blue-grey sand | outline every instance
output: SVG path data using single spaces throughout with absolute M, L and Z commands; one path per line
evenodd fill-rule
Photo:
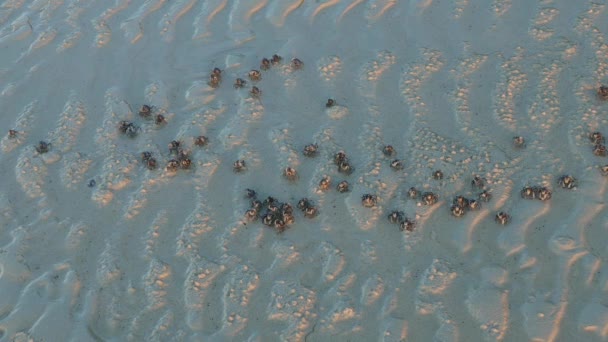
M 96 0 L 4 0 L 0 5 L 0 301 L 0 341 L 608 341 L 607 199 L 608 171 L 604 138 L 591 133 L 608 134 L 608 89 L 599 87 L 608 84 L 608 6 L 599 0 L 317 0 Z M 275 211 L 286 202 L 294 209 L 291 217 Z M 305 145 L 316 144 L 317 152 L 304 155 Z M 348 181 L 349 191 L 336 190 L 341 181 Z M 144 105 L 150 106 L 149 119 L 139 113 Z M 256 198 L 263 206 L 247 214 Z M 255 198 L 246 198 L 247 189 L 256 190 Z M 296 206 L 305 197 L 310 206 Z

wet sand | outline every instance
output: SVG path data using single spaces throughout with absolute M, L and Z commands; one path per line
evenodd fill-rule
M 604 341 L 608 338 L 607 273 L 603 268 L 608 211 L 605 207 L 608 178 L 600 169 L 608 159 L 593 153 L 592 131 L 608 134 L 608 102 L 596 94 L 600 84 L 608 84 L 606 5 L 594 2 L 558 0 L 410 1 L 185 0 L 115 1 L 50 0 L 29 2 L 6 0 L 0 7 L 0 122 L 5 132 L 0 142 L 0 341 L 338 341 Z M 261 202 L 269 196 L 293 205 L 295 222 L 282 232 L 244 217 L 252 199 L 245 198 L 246 189 L 254 189 Z M 178 140 L 193 165 L 171 171 L 165 167 L 171 159 L 185 159 L 169 151 L 169 142 Z M 480 207 L 456 218 L 451 211 L 454 196 L 477 200 Z M 527 186 L 545 187 L 552 193 L 549 200 L 523 199 L 520 191 Z M 346 152 L 353 173 L 340 172 L 333 158 L 338 151 Z M 308 218 L 295 206 L 301 198 L 309 198 L 319 213 Z M 138 114 L 144 103 L 166 119 L 160 125 Z M 405 230 L 386 216 L 397 210 L 416 226 Z M 576 187 L 563 189 L 558 180 L 566 174 L 577 178 Z M 275 54 L 283 58 L 264 71 L 259 63 Z M 151 170 L 140 157 L 147 150 L 159 165 Z M 221 69 L 221 82 L 214 88 L 209 83 L 213 68 Z M 368 208 L 361 203 L 363 194 L 375 195 L 378 203 Z M 309 158 L 302 153 L 307 144 L 318 144 L 317 155 Z M 119 131 L 122 120 L 133 123 L 133 137 Z M 438 202 L 428 206 L 420 193 L 435 193 Z M 339 193 L 335 186 L 345 179 L 351 186 L 349 192 Z M 504 226 L 494 219 L 500 211 L 510 215 Z M 245 170 L 233 171 L 235 160 L 245 160 Z M 288 166 L 298 174 L 292 181 L 283 175 Z M 516 135 L 525 138 L 525 147 L 513 146 Z M 207 136 L 208 144 L 197 147 L 195 137 Z M 477 174 L 485 183 L 477 188 L 470 183 Z M 328 190 L 318 188 L 322 178 L 331 179 Z M 249 79 L 250 70 L 260 70 L 261 80 Z M 492 195 L 488 203 L 477 196 L 485 190 Z M 393 157 L 382 152 L 386 144 L 395 148 Z M 236 77 L 247 81 L 243 88 L 233 87 Z M 411 186 L 420 191 L 414 199 L 407 195 Z M 51 144 L 42 154 L 39 141 Z M 390 167 L 397 159 L 404 167 Z M 251 95 L 253 85 L 262 93 Z M 432 177 L 440 169 L 444 177 Z

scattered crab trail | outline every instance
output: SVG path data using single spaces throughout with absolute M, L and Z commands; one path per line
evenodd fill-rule
M 39 16 L 42 21 L 47 21 L 51 18 L 53 14 L 64 2 L 64 0 L 35 0 L 30 4 L 29 9 L 33 11 L 39 12 Z
M 193 39 L 198 39 L 205 38 L 211 35 L 210 28 L 212 22 L 227 6 L 229 2 L 228 0 L 210 0 L 201 2 L 201 10 L 196 16 L 193 23 L 194 28 Z
M 556 31 L 548 26 L 559 16 L 559 9 L 549 6 L 542 6 L 545 5 L 549 5 L 553 3 L 553 0 L 548 0 L 542 2 L 539 6 L 537 16 L 532 20 L 531 27 L 529 30 L 529 34 L 538 41 L 543 41 L 548 39 L 552 37 L 555 32 Z
M 215 228 L 215 224 L 210 213 L 208 202 L 205 196 L 211 180 L 215 176 L 221 161 L 215 156 L 211 156 L 205 157 L 200 154 L 195 156 L 198 161 L 194 167 L 194 176 L 193 174 L 194 189 L 196 194 L 195 207 L 192 212 L 188 215 L 178 234 L 176 255 L 185 257 L 190 260 L 197 254 L 204 236 Z
M 595 60 L 594 63 L 597 63 L 596 69 L 591 72 L 592 77 L 596 79 L 599 82 L 605 79 L 608 74 L 608 56 L 605 55 L 608 50 L 608 45 L 605 44 L 606 38 L 597 26 L 598 18 L 600 18 L 606 7 L 605 4 L 590 2 L 589 1 L 588 8 L 582 11 L 580 15 L 577 19 L 578 22 L 575 28 L 578 34 L 587 36 L 591 40 L 590 44 L 594 53 Z
M 80 0 L 70 0 L 66 11 L 67 17 L 64 22 L 73 30 L 70 33 L 66 34 L 64 39 L 59 43 L 57 44 L 56 51 L 57 53 L 61 53 L 75 46 L 75 44 L 79 41 L 83 34 L 82 28 L 80 26 L 81 16 L 85 11 L 94 1 Z
M 29 251 L 28 242 L 30 235 L 23 226 L 10 231 L 11 241 L 2 247 L 3 253 L 0 254 L 0 264 L 2 267 L 2 272 L 0 275 L 0 289 L 5 295 L 0 297 L 0 317 L 10 316 L 11 313 L 19 303 L 18 299 L 24 288 L 32 278 L 31 271 L 23 261 L 23 257 Z
M 366 1 L 364 0 L 351 0 L 351 2 L 347 4 L 346 1 L 343 1 L 344 5 L 342 10 L 340 14 L 337 18 L 337 23 L 339 23 L 345 16 L 351 12 L 360 5 Z
M 0 44 L 6 44 L 12 41 L 17 41 L 22 40 L 28 37 L 33 33 L 33 29 L 29 21 L 28 13 L 24 13 L 12 21 L 10 25 L 6 25 L 4 29 L 0 30 Z
M 329 10 L 340 3 L 340 0 L 329 0 L 319 3 L 316 7 L 310 6 L 309 6 L 305 10 L 305 16 L 309 16 L 309 21 L 311 24 L 314 23 L 315 18 L 321 13 Z
M 61 153 L 61 154 L 65 154 L 73 149 L 75 145 L 81 129 L 85 122 L 87 117 L 87 112 L 84 103 L 80 100 L 78 98 L 74 92 L 72 92 L 69 97 L 60 116 L 56 125 L 55 129 L 50 132 L 49 139 L 52 143 L 52 149 Z
M 521 62 L 524 60 L 525 49 L 518 47 L 514 56 L 509 58 L 497 67 L 499 70 L 499 80 L 496 84 L 493 99 L 493 113 L 498 124 L 516 134 L 517 130 L 521 128 L 518 123 L 516 112 L 518 111 L 517 104 L 519 98 L 528 80 L 527 76 L 522 70 Z
M 147 261 L 151 261 L 155 256 L 155 255 L 160 254 L 160 246 L 161 242 L 167 240 L 166 235 L 168 232 L 168 222 L 169 222 L 167 210 L 159 210 L 150 224 L 144 240 L 144 257 Z
M 149 194 L 157 187 L 165 185 L 169 182 L 169 178 L 163 176 L 162 170 L 165 164 L 162 156 L 164 151 L 159 149 L 154 142 L 159 131 L 152 119 L 141 124 L 141 132 L 136 139 L 136 144 L 139 151 L 134 155 L 139 159 L 139 153 L 146 151 L 152 153 L 152 157 L 156 159 L 158 164 L 156 170 L 146 170 L 142 178 L 140 187 L 131 193 L 123 215 L 126 220 L 132 219 L 139 215 L 146 205 L 148 201 Z M 149 84 L 145 89 L 144 94 L 145 102 L 153 108 L 154 115 L 159 114 L 164 115 L 166 119 L 171 119 L 174 114 L 167 114 L 167 110 L 170 106 L 169 97 L 169 89 L 162 81 L 157 81 Z M 139 111 L 140 106 L 135 108 L 129 104 L 131 110 Z M 146 167 L 138 163 L 137 168 Z
M 550 203 L 528 203 L 532 200 L 526 200 L 519 198 L 518 188 L 514 192 L 511 196 L 519 200 L 509 208 L 509 212 L 518 213 L 516 218 L 512 218 L 511 229 L 505 230 L 500 233 L 497 239 L 498 247 L 507 255 L 512 255 L 526 249 L 526 240 L 527 234 L 533 227 L 538 226 L 537 222 L 542 222 L 543 217 L 547 215 L 551 212 L 552 207 Z M 542 205 L 542 208 L 537 208 Z
M 368 24 L 372 24 L 377 22 L 387 13 L 388 13 L 391 8 L 398 4 L 398 0 L 372 0 L 367 3 L 365 14 L 365 18 L 368 20 Z
M 38 101 L 34 100 L 25 106 L 22 111 L 18 114 L 12 129 L 15 129 L 18 133 L 15 138 L 11 138 L 6 134 L 0 141 L 0 148 L 4 154 L 8 154 L 16 148 L 20 146 L 26 141 L 30 131 L 31 124 L 33 120 L 33 115 L 36 109 L 37 109 Z
M 2 25 L 10 18 L 13 13 L 14 12 L 22 8 L 26 1 L 24 0 L 5 0 L 0 6 L 0 25 Z
M 505 284 L 508 277 L 508 273 L 504 268 L 495 267 L 485 267 L 480 270 L 480 276 L 481 280 L 477 283 L 470 285 L 467 294 L 465 301 L 466 306 L 473 319 L 478 323 L 485 341 L 502 341 L 507 331 L 510 314 L 510 307 L 509 303 L 510 291 L 505 289 Z
M 569 303 L 569 295 L 571 291 L 569 287 L 569 276 L 573 265 L 581 258 L 589 253 L 581 240 L 582 232 L 579 228 L 586 227 L 575 219 L 582 216 L 571 216 L 572 222 L 563 224 L 553 235 L 549 242 L 549 249 L 556 255 L 541 264 L 546 265 L 551 262 L 558 263 L 558 271 L 555 275 L 555 283 L 553 288 L 545 290 L 531 287 L 526 290 L 531 294 L 528 298 L 545 297 L 540 300 L 527 300 L 520 308 L 522 314 L 525 318 L 524 327 L 529 338 L 550 341 L 555 341 L 559 335 L 564 317 Z M 584 212 L 583 206 L 580 202 L 576 204 L 575 212 Z M 597 209 L 592 215 L 598 213 Z M 584 221 L 589 222 L 585 216 Z
M 163 38 L 164 42 L 173 42 L 175 35 L 175 28 L 180 18 L 187 14 L 194 6 L 198 0 L 179 0 L 175 2 L 174 1 L 168 12 L 164 14 L 159 23 L 160 33 Z
M 300 8 L 305 2 L 304 0 L 273 0 L 266 11 L 265 18 L 273 25 L 278 28 L 283 27 L 288 16 L 293 12 Z
M 453 109 L 457 126 L 461 126 L 461 131 L 468 135 L 469 139 L 474 139 L 474 144 L 479 144 L 480 136 L 484 136 L 484 140 L 489 140 L 483 132 L 483 127 L 477 127 L 471 108 L 471 101 L 473 100 L 470 95 L 473 87 L 472 74 L 478 72 L 488 59 L 488 56 L 475 54 L 467 52 L 453 72 L 453 76 L 455 80 L 456 86 L 453 94 L 451 94 L 450 99 L 453 104 Z
M 467 7 L 469 6 L 470 0 L 456 0 L 454 3 L 453 14 L 452 12 L 453 18 L 457 20 L 461 18 Z
M 291 167 L 298 171 L 300 163 L 298 152 L 294 146 L 290 134 L 293 129 L 290 124 L 285 124 L 271 130 L 270 131 L 268 137 L 272 144 L 275 148 L 277 153 L 276 155 L 278 171 L 276 170 L 278 177 L 284 178 L 283 173 L 287 167 Z M 302 176 L 299 173 L 298 178 Z
M 275 320 L 284 322 L 287 327 L 279 333 L 280 340 L 297 341 L 303 341 L 307 333 L 312 330 L 312 323 L 316 318 L 316 314 L 313 309 L 315 308 L 317 301 L 317 296 L 315 292 L 298 284 L 280 280 L 273 283 L 271 290 L 271 299 L 266 311 L 269 320 Z
M 127 8 L 131 0 L 115 0 L 114 6 L 107 9 L 103 11 L 101 15 L 91 20 L 94 28 L 97 33 L 95 38 L 94 45 L 99 48 L 103 47 L 109 43 L 111 39 L 112 31 L 109 26 L 107 22 L 120 12 Z
M 539 73 L 541 77 L 540 83 L 537 88 L 538 92 L 535 100 L 531 105 L 528 111 L 528 118 L 535 127 L 536 131 L 540 136 L 539 139 L 542 139 L 548 136 L 560 122 L 560 97 L 558 92 L 559 78 L 563 68 L 563 61 L 551 61 L 548 67 L 543 68 Z
M 506 14 L 508 13 L 511 8 L 512 4 L 512 0 L 494 0 L 491 6 L 495 16 L 498 17 L 502 17 Z
M 381 129 L 376 123 L 380 115 L 377 103 L 377 88 L 378 84 L 389 68 L 395 64 L 397 58 L 389 51 L 379 51 L 374 60 L 364 64 L 359 72 L 359 77 L 357 91 L 365 100 L 368 107 L 363 111 L 371 116 L 363 125 L 361 134 L 358 143 L 358 147 L 363 153 L 358 154 L 363 158 L 356 162 L 361 166 L 354 165 L 355 175 L 360 174 L 356 185 L 363 190 L 351 192 L 345 200 L 348 210 L 356 222 L 359 228 L 363 230 L 369 230 L 376 226 L 379 218 L 383 216 L 384 205 L 394 193 L 397 187 L 397 182 L 384 183 L 379 175 L 383 172 L 381 163 L 375 161 L 381 159 L 381 148 L 384 144 Z M 378 197 L 378 204 L 371 208 L 363 208 L 361 202 L 361 196 L 367 193 Z
M 257 315 L 248 309 L 252 296 L 258 287 L 260 282 L 260 275 L 254 271 L 252 267 L 245 265 L 238 265 L 228 274 L 228 278 L 223 288 L 223 305 L 222 326 L 217 336 L 229 337 L 234 338 L 242 335 L 243 330 L 247 327 L 249 320 L 255 318 Z
M 264 115 L 264 106 L 256 99 L 249 97 L 241 97 L 236 113 L 226 125 L 218 134 L 218 138 L 222 143 L 222 148 L 225 150 L 231 150 L 239 146 L 244 146 L 249 138 L 249 130 L 253 124 L 260 121 Z
M 234 41 L 241 42 L 247 41 L 256 38 L 249 31 L 248 25 L 251 21 L 251 17 L 264 8 L 267 4 L 269 0 L 259 0 L 255 1 L 241 0 L 235 0 L 232 5 L 228 19 L 228 23 L 230 35 Z
M 52 28 L 48 28 L 41 32 L 37 36 L 26 51 L 19 57 L 15 63 L 19 63 L 26 57 L 27 57 L 38 50 L 43 48 L 52 43 L 55 39 L 58 33 L 56 29 Z
M 174 272 L 168 264 L 160 260 L 153 258 L 149 263 L 147 271 L 143 276 L 139 285 L 142 289 L 145 305 L 134 317 L 131 321 L 131 325 L 128 333 L 129 339 L 136 339 L 152 328 L 150 323 L 154 322 L 154 318 L 160 319 L 169 302 L 167 298 L 169 294 L 169 286 L 173 281 Z
M 143 23 L 146 18 L 153 13 L 157 11 L 162 7 L 163 7 L 167 0 L 147 0 L 143 4 L 120 25 L 120 27 L 124 32 L 124 36 L 128 43 L 133 44 L 140 40 L 143 36 Z
M 469 145 L 481 147 L 481 154 L 489 155 L 489 150 L 493 143 L 493 139 L 484 133 L 486 126 L 494 124 L 485 122 L 473 115 L 471 108 L 473 99 L 470 94 L 475 85 L 472 78 L 488 60 L 488 56 L 470 53 L 465 45 L 465 55 L 459 62 L 452 72 L 456 83 L 454 92 L 450 97 L 457 127 L 468 136 L 467 140 L 471 142 Z M 458 219 L 453 225 L 451 242 L 463 253 L 468 252 L 473 246 L 473 234 L 478 227 L 490 213 L 486 207 L 474 212 L 470 213 L 463 218 Z M 481 162 L 476 167 L 472 165 L 463 175 L 465 181 L 455 186 L 457 193 L 449 195 L 476 196 L 478 192 L 469 190 L 468 183 L 473 173 L 486 177 L 484 164 L 489 163 L 489 159 L 480 158 Z M 450 207 L 449 201 L 445 206 Z M 451 199 L 446 198 L 446 202 Z
M 413 119 L 406 133 L 409 141 L 402 149 L 406 151 L 403 159 L 408 167 L 410 186 L 413 186 L 422 191 L 428 191 L 430 186 L 426 184 L 427 177 L 418 171 L 422 168 L 428 170 L 428 166 L 421 164 L 420 156 L 413 151 L 424 151 L 430 147 L 423 145 L 425 133 L 431 133 L 420 129 L 425 124 L 423 120 L 429 115 L 429 110 L 425 102 L 422 98 L 422 89 L 433 75 L 441 70 L 444 64 L 441 54 L 437 51 L 422 50 L 422 55 L 423 59 L 419 63 L 408 65 L 405 69 L 401 77 L 400 84 L 400 90 L 405 103 L 413 115 Z M 420 208 L 417 212 L 415 219 L 419 228 L 424 227 L 424 223 L 436 209 L 437 204 L 434 206 Z
M 209 329 L 211 315 L 209 315 L 208 308 L 206 304 L 209 293 L 216 285 L 216 279 L 227 270 L 227 266 L 216 263 L 194 253 L 189 261 L 183 288 L 184 288 L 185 318 L 185 322 L 188 327 L 194 331 L 200 331 Z
M 448 341 L 457 339 L 458 333 L 457 327 L 453 325 L 453 321 L 446 316 L 443 300 L 444 296 L 458 276 L 450 263 L 442 259 L 434 259 L 430 265 L 425 270 L 420 279 L 416 292 L 415 304 L 417 313 L 421 315 L 425 315 L 434 314 L 438 322 L 439 327 L 435 334 L 435 339 Z
M 101 127 L 97 129 L 94 139 L 104 160 L 101 174 L 94 178 L 101 180 L 92 193 L 92 200 L 96 202 L 101 206 L 105 206 L 110 203 L 113 199 L 115 192 L 123 189 L 131 183 L 131 174 L 137 166 L 137 162 L 133 159 L 131 154 L 123 150 L 121 146 L 121 139 L 131 139 L 127 137 L 118 136 L 118 125 L 121 120 L 130 120 L 134 116 L 130 109 L 129 105 L 120 97 L 119 90 L 115 88 L 110 88 L 105 95 L 105 103 L 106 111 L 104 120 Z

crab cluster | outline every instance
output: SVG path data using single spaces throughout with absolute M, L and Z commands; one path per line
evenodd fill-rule
M 295 218 L 293 214 L 293 207 L 288 203 L 283 203 L 271 196 L 269 196 L 263 201 L 258 200 L 256 192 L 250 189 L 246 189 L 246 198 L 251 199 L 251 207 L 245 213 L 245 218 L 250 222 L 254 221 L 261 218 L 263 224 L 267 226 L 275 228 L 278 232 L 282 232 L 295 222 Z
M 212 71 L 209 76 L 209 78 L 208 85 L 213 88 L 217 88 L 220 86 L 222 79 L 222 72 L 219 68 L 215 67 Z
M 238 159 L 240 160 L 236 160 L 233 164 L 233 171 L 236 173 L 240 173 L 246 170 L 246 164 L 245 160 L 244 160 Z
M 432 192 L 427 192 L 421 193 L 418 189 L 414 187 L 410 187 L 407 192 L 407 196 L 411 199 L 416 200 L 421 200 L 421 202 L 425 205 L 429 205 L 427 206 L 433 205 L 438 202 L 439 196 Z
M 280 64 L 283 58 L 275 53 L 270 59 L 266 58 L 262 59 L 258 70 L 256 69 L 251 69 L 246 75 L 253 84 L 262 80 L 262 74 L 260 70 L 265 70 L 263 71 L 269 70 L 271 66 Z M 214 68 L 209 77 L 208 85 L 213 88 L 217 88 L 220 86 L 222 79 L 222 71 L 218 68 Z M 240 77 L 235 79 L 233 85 L 235 89 L 243 88 L 247 85 L 247 81 Z M 262 95 L 262 91 L 256 86 L 252 86 L 248 94 L 253 98 L 258 98 Z M 291 69 L 296 70 L 303 68 L 303 62 L 297 58 L 291 60 Z
M 344 151 L 338 151 L 334 156 L 334 162 L 338 169 L 338 172 L 348 175 L 349 175 L 354 171 L 354 167 L 352 167 L 346 154 Z
M 389 223 L 394 224 L 399 224 L 401 232 L 402 231 L 413 231 L 416 222 L 406 217 L 405 214 L 401 211 L 395 210 L 390 213 L 387 216 Z
M 120 132 L 125 135 L 132 138 L 136 136 L 139 130 L 139 126 L 138 128 L 134 123 L 129 121 L 123 120 L 124 121 L 120 121 L 118 126 L 119 132 Z
M 168 145 L 169 149 L 169 153 L 175 157 L 169 160 L 166 166 L 167 171 L 175 172 L 179 169 L 190 169 L 192 162 L 187 151 L 182 148 L 181 142 L 177 140 L 173 140 Z
M 153 157 L 151 152 L 147 151 L 145 151 L 141 153 L 141 160 L 149 170 L 153 170 L 156 169 L 157 165 L 157 160 Z
M 551 199 L 552 194 L 551 190 L 546 187 L 542 186 L 525 186 L 520 192 L 521 197 L 525 199 L 529 199 L 531 200 L 536 199 L 544 201 Z
M 480 202 L 474 199 L 469 199 L 463 196 L 459 195 L 453 198 L 452 203 L 450 210 L 453 216 L 457 217 L 461 217 L 465 215 L 467 211 L 473 211 L 477 210 L 481 208 Z
M 139 116 L 145 119 L 152 119 L 154 116 L 154 121 L 156 125 L 161 125 L 166 123 L 166 120 L 163 114 L 155 114 L 153 117 L 152 113 L 154 108 L 151 105 L 143 104 L 139 111 Z
M 270 59 L 266 58 L 263 58 L 260 64 L 260 69 L 265 70 L 267 70 L 271 68 L 271 65 L 277 65 L 281 63 L 282 59 L 282 57 L 276 54 L 274 54 Z
M 600 98 L 600 99 L 604 100 L 608 100 L 608 86 L 601 85 L 598 89 L 597 93 Z
M 302 198 L 302 199 L 298 201 L 297 207 L 303 212 L 305 217 L 309 218 L 313 218 L 318 215 L 318 210 L 316 206 L 310 200 L 306 198 Z
M 593 145 L 592 153 L 596 156 L 604 157 L 608 155 L 608 152 L 605 143 L 605 139 L 602 133 L 595 131 L 597 132 L 593 132 L 589 135 L 589 139 Z

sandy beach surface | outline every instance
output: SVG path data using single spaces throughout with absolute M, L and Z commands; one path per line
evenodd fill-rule
M 608 171 L 604 137 L 594 133 L 608 134 L 608 94 L 603 98 L 597 90 L 608 81 L 608 7 L 599 0 L 316 0 L 3 0 L 0 4 L 0 268 L 0 341 L 608 341 L 607 199 Z

